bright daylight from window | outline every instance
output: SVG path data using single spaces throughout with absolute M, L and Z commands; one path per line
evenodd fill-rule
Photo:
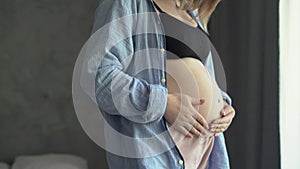
M 281 0 L 280 3 L 280 120 L 281 154 L 281 169 L 299 169 L 300 167 L 300 121 L 300 0 Z

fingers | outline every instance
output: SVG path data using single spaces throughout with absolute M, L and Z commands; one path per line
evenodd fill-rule
M 194 127 L 193 126 L 189 132 L 193 135 L 197 136 L 201 136 L 201 132 L 197 129 Z
M 235 112 L 234 108 L 231 106 L 227 104 L 226 106 L 225 104 L 223 110 L 222 108 L 221 114 L 222 116 L 226 116 L 228 113 Z
M 197 130 L 197 132 L 198 132 L 200 133 L 196 136 L 203 136 L 207 134 L 208 129 L 204 127 L 197 121 L 195 121 L 195 123 L 193 125 L 193 130 Z M 193 131 L 191 132 L 194 133 Z
M 210 130 L 215 133 L 222 132 L 226 131 L 226 130 L 228 127 L 229 126 L 228 123 L 225 123 L 221 124 L 213 124 L 211 125 L 211 129 Z
M 191 120 L 193 120 L 192 127 L 190 131 L 190 133 L 191 133 L 197 136 L 202 136 L 206 134 L 207 130 L 209 130 L 209 127 L 206 121 L 202 115 L 198 112 L 195 110 L 194 109 L 193 116 L 194 119 Z
M 216 134 L 225 132 L 229 126 L 229 125 L 225 123 L 223 124 L 213 124 L 210 130 L 211 132 L 215 133 L 215 137 L 216 135 Z
M 212 131 L 212 132 L 216 134 L 218 133 L 222 133 L 226 131 L 227 130 L 223 128 L 217 129 L 219 128 L 215 129 Z
M 206 129 L 204 128 L 202 123 L 205 123 L 203 124 L 208 126 L 205 120 L 203 118 L 204 122 L 201 123 L 192 116 L 193 117 L 188 117 L 188 121 L 191 121 L 185 125 L 185 127 L 189 132 L 195 136 L 200 136 L 205 135 L 205 134 L 208 129 L 209 128 Z M 196 112 L 194 113 L 198 114 L 200 113 Z M 201 114 L 199 118 L 202 118 Z
M 228 105 L 225 105 L 222 111 L 221 110 L 222 117 L 214 121 L 210 124 L 210 131 L 216 133 L 220 133 L 226 131 L 230 125 L 235 115 L 235 111 L 232 106 Z
M 231 112 L 229 113 L 225 116 L 213 121 L 212 124 L 222 124 L 227 123 L 225 124 L 231 123 L 232 120 L 234 116 L 234 112 Z
M 188 127 L 186 127 L 184 131 L 186 136 L 188 137 L 192 137 L 197 136 L 195 137 L 204 136 L 206 134 L 207 130 L 198 123 L 195 123 L 195 125 Z M 189 133 L 186 133 L 187 132 Z
M 191 138 L 192 136 L 193 138 L 193 134 L 189 132 L 190 131 L 186 128 L 182 126 L 175 129 L 177 130 L 181 133 L 187 137 Z
M 192 113 L 194 113 L 194 117 L 196 121 L 196 124 L 195 125 L 200 132 L 200 127 L 199 126 L 203 127 L 201 128 L 206 127 L 204 128 L 209 129 L 209 127 L 205 119 L 200 113 L 195 110 L 196 111 Z
M 190 125 L 188 126 L 190 127 L 185 126 L 185 127 L 183 126 L 177 129 L 179 132 L 180 132 L 185 136 L 190 138 L 195 136 L 199 137 L 197 136 L 202 136 L 202 133 L 197 130 L 194 126 Z
M 204 128 L 197 120 L 190 116 L 186 116 L 185 118 L 184 116 L 185 121 L 189 121 L 190 122 L 181 123 L 179 128 L 178 126 L 177 130 L 179 131 L 184 135 L 188 137 L 192 137 L 196 136 L 197 137 L 206 135 L 208 131 L 208 129 Z
M 181 106 L 179 113 L 175 111 L 176 116 L 168 116 L 168 114 L 165 115 L 166 119 L 172 122 L 170 124 L 174 125 L 175 129 L 187 137 L 199 136 L 204 135 L 208 132 L 209 128 L 209 127 L 206 121 L 199 112 L 195 109 L 194 105 L 202 105 L 205 103 L 205 99 L 195 98 L 191 97 L 187 95 L 179 95 L 180 97 L 179 101 L 182 103 Z M 176 106 L 176 104 L 172 106 Z
M 231 124 L 234 112 L 232 112 L 226 115 L 226 116 L 221 118 L 214 121 L 210 124 L 210 131 L 215 133 L 219 132 L 223 132 L 227 130 L 230 125 Z

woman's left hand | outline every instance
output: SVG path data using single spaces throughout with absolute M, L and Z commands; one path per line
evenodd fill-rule
M 210 131 L 216 134 L 214 135 L 217 136 L 221 134 L 222 133 L 227 130 L 231 123 L 235 115 L 235 111 L 234 108 L 225 101 L 223 99 L 224 105 L 224 106 L 222 110 L 221 111 L 221 115 L 222 117 L 211 122 L 210 127 Z

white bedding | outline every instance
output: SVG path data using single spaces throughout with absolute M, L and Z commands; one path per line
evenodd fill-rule
M 86 160 L 80 157 L 72 155 L 60 154 L 45 154 L 47 155 L 31 156 L 20 156 L 16 157 L 11 169 L 88 169 Z M 5 168 L 3 169 L 7 169 L 9 168 Z

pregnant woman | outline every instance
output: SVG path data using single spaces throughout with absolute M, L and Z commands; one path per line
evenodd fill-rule
M 206 26 L 210 15 L 220 0 L 101 0 L 95 15 L 92 43 L 88 50 L 91 60 L 87 60 L 87 74 L 89 78 L 93 80 L 91 87 L 95 94 L 97 105 L 106 120 L 105 129 L 106 158 L 110 169 L 204 169 L 229 169 L 229 162 L 223 133 L 229 127 L 235 114 L 234 110 L 230 103 L 230 97 L 220 90 L 214 79 L 213 62 L 213 56 L 217 58 L 217 53 L 213 47 L 206 32 Z

